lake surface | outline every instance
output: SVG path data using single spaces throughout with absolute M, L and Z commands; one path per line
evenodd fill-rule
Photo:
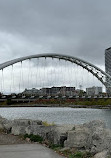
M 95 109 L 77 108 L 58 108 L 50 107 L 52 108 L 46 107 L 19 107 L 15 108 L 0 108 L 0 114 L 1 116 L 11 120 L 16 119 L 28 119 L 39 120 L 46 121 L 50 123 L 54 122 L 56 124 L 80 124 L 88 122 L 94 120 L 102 120 L 107 123 L 106 124 L 108 128 L 111 128 L 111 110 L 107 109 Z

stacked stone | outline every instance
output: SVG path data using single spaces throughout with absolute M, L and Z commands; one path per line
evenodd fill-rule
M 61 125 L 45 126 L 42 121 L 38 120 L 20 119 L 12 120 L 8 120 L 4 118 L 0 117 L 0 130 L 2 130 L 6 132 L 6 133 L 10 133 L 15 135 L 19 135 L 30 134 L 39 135 L 45 139 L 43 140 L 47 140 L 53 144 L 63 145 L 66 148 L 76 148 L 79 150 L 88 151 L 95 154 L 95 158 L 99 158 L 102 154 L 102 158 L 105 158 L 106 155 L 106 158 L 109 154 L 111 157 L 111 129 L 107 129 L 104 123 L 104 122 L 98 120 L 87 123 L 80 125 Z

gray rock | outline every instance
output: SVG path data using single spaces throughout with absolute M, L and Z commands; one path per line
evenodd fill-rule
M 13 126 L 13 121 L 10 121 L 4 118 L 0 118 L 0 129 L 6 132 L 6 133 L 10 133 L 11 132 L 12 124 Z
M 64 143 L 64 146 L 67 147 L 74 147 L 78 148 L 82 149 L 80 148 L 87 149 L 90 145 L 91 147 L 91 143 L 90 130 L 88 128 L 84 127 L 81 127 L 79 126 L 74 128 L 76 129 L 72 131 L 68 131 L 68 134 L 67 139 Z
M 3 118 L 0 114 L 0 119 L 2 119 Z
M 55 126 L 54 131 L 54 143 L 53 141 L 54 144 L 63 145 L 65 140 L 67 139 L 67 132 L 73 128 L 73 125 L 57 125 L 59 126 Z
M 91 152 L 98 153 L 96 152 L 101 152 L 101 151 L 109 149 L 111 152 L 111 130 L 106 129 L 99 127 L 101 128 L 98 127 L 95 131 L 92 136 L 92 145 Z
M 37 120 L 23 119 L 15 119 L 13 122 L 14 125 L 19 126 L 24 126 L 37 125 L 42 125 L 42 121 L 41 120 Z
M 37 126 L 35 125 L 31 125 L 27 127 L 26 128 L 25 130 L 27 134 L 31 134 L 38 135 L 42 136 L 43 138 L 48 140 L 54 144 L 63 145 L 65 140 L 67 139 L 67 131 L 72 129 L 73 126 L 72 125 L 70 126 L 66 125 L 62 126 L 47 126 L 41 125 Z
M 42 125 L 42 121 L 40 120 L 30 120 L 30 125 L 35 125 L 33 126 L 38 125 Z
M 53 140 L 53 134 L 52 130 L 53 132 L 53 126 L 46 126 L 40 125 L 34 126 L 36 125 L 32 125 L 27 127 L 26 127 L 25 131 L 28 135 L 29 134 L 39 135 L 45 139 L 52 140 Z M 50 133 L 52 132 L 52 134 Z
M 10 121 L 5 124 L 4 125 L 4 130 L 7 134 L 11 133 L 12 128 L 13 124 L 14 123 Z
M 96 153 L 101 152 L 108 149 L 110 152 L 111 150 L 111 130 L 109 130 L 105 128 L 105 124 L 101 121 L 93 121 L 86 124 L 80 125 L 75 125 L 72 131 L 68 131 L 68 134 L 67 139 L 64 143 L 65 147 L 75 147 L 77 148 L 91 151 L 92 153 Z
M 83 126 L 88 128 L 93 131 L 95 131 L 95 129 L 99 127 L 104 128 L 106 128 L 106 125 L 103 121 L 99 120 L 93 120 L 93 121 L 86 123 L 83 124 Z
M 80 125 L 68 125 L 48 126 L 44 126 L 42 123 L 42 121 L 36 120 L 22 119 L 18 119 L 11 121 L 8 120 L 4 118 L 0 117 L 0 129 L 1 129 L 7 132 L 5 133 L 10 133 L 10 132 L 15 135 L 23 135 L 27 133 L 28 134 L 40 135 L 41 136 L 45 139 L 49 141 L 54 144 L 63 145 L 67 148 L 72 147 L 77 148 L 81 150 L 87 150 L 93 152 L 91 153 L 96 153 L 101 152 L 105 150 L 111 151 L 111 131 L 110 129 L 106 129 L 104 122 L 100 121 L 91 121 L 91 122 Z
M 4 125 L 7 120 L 8 119 L 2 118 L 0 115 L 0 130 L 4 130 Z
M 108 151 L 106 150 L 103 151 L 98 153 L 94 155 L 94 158 L 108 158 L 110 156 L 111 156 L 111 155 L 109 155 Z
M 25 132 L 26 127 L 22 126 L 13 126 L 11 132 L 12 134 L 17 135 L 22 135 L 26 134 L 26 130 Z

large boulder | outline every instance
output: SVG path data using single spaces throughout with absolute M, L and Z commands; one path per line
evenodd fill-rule
M 6 121 L 7 120 L 1 117 L 0 118 L 0 130 L 4 130 L 4 124 Z
M 79 126 L 83 126 L 88 128 L 92 131 L 95 131 L 95 129 L 99 128 L 97 127 L 101 128 L 99 127 L 104 128 L 106 128 L 106 125 L 103 121 L 99 120 L 93 120 L 93 121 L 86 123 L 85 123 Z
M 28 134 L 30 134 L 39 135 L 45 139 L 49 140 L 50 142 L 54 144 L 63 145 L 65 140 L 67 139 L 67 131 L 72 129 L 73 125 L 66 125 L 50 126 L 46 126 L 42 124 L 42 121 L 36 120 L 38 121 L 34 120 L 22 119 L 16 119 L 18 120 L 14 120 L 13 123 L 12 130 L 12 134 L 17 135 L 21 135 L 19 134 L 23 135 L 27 133 Z
M 49 139 L 47 140 L 52 139 L 53 139 L 53 130 L 54 126 L 50 126 L 38 125 L 29 125 L 31 126 L 27 126 L 25 130 L 26 133 L 29 134 L 39 135 L 45 139 Z
M 13 121 L 5 119 L 6 118 L 2 118 L 0 115 L 0 130 L 2 130 L 6 132 L 6 133 L 10 133 L 11 132 L 12 124 L 13 126 Z
M 26 127 L 24 126 L 12 126 L 11 133 L 15 135 L 22 135 L 26 134 L 26 130 L 25 132 Z
M 109 157 L 110 158 L 111 154 L 110 156 L 108 150 L 104 150 L 104 151 L 98 153 L 94 155 L 94 158 L 108 158 Z
M 109 130 L 105 128 L 105 124 L 101 121 L 91 121 L 93 122 L 86 123 L 82 125 L 75 125 L 71 131 L 68 131 L 67 139 L 64 143 L 65 147 L 75 147 L 77 148 L 91 151 L 92 153 L 96 153 L 101 152 L 108 149 L 110 152 L 111 150 L 111 130 Z
M 64 145 L 64 142 L 67 138 L 67 132 L 73 128 L 73 125 L 57 125 L 56 127 L 55 125 L 54 132 L 54 138 L 53 143 L 56 144 L 60 145 Z
M 90 130 L 86 127 L 77 126 L 76 128 L 76 126 L 72 129 L 74 130 L 68 131 L 67 139 L 64 144 L 65 147 L 73 147 L 81 149 L 88 149 L 89 147 L 90 145 L 91 147 L 91 141 Z
M 27 133 L 26 129 L 30 126 L 33 127 L 34 126 L 38 126 L 42 125 L 42 121 L 38 120 L 23 119 L 17 119 L 13 120 L 12 126 L 11 133 L 15 135 L 23 135 Z
M 34 131 L 37 131 L 33 129 L 36 127 L 38 127 L 42 125 L 42 121 L 38 120 L 34 120 L 24 119 L 17 119 L 13 121 L 11 133 L 15 135 L 23 135 L 27 133 L 27 134 L 32 133 L 30 134 L 34 134 Z M 29 131 L 27 130 L 30 129 Z
M 91 152 L 98 153 L 96 152 L 100 152 L 104 150 L 108 150 L 107 149 L 111 151 L 111 130 L 102 128 L 100 127 L 101 128 L 98 127 L 94 132 L 92 135 L 92 143 Z

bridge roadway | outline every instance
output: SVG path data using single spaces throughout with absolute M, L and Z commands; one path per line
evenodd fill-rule
M 61 100 L 71 99 L 69 100 L 73 99 L 77 100 L 75 99 L 102 99 L 102 98 L 106 99 L 111 98 L 111 97 L 106 96 L 102 97 L 104 96 L 89 96 L 85 97 L 87 96 L 81 96 L 83 97 L 75 96 L 77 97 L 73 96 L 67 97 L 68 96 L 59 97 L 55 96 L 57 97 L 53 97 L 49 96 L 51 97 L 41 96 L 43 97 L 38 98 L 40 97 L 36 97 L 32 98 L 31 97 L 27 98 L 29 97 L 24 98 L 20 98 L 16 97 L 18 98 L 12 98 L 14 97 L 9 98 L 5 97 L 6 98 L 2 97 L 4 98 L 0 97 L 0 102 L 4 102 L 8 100 L 6 99 L 9 99 L 13 102 L 17 103 L 21 103 L 19 102 L 24 103 L 33 102 L 39 100 L 49 100 L 53 99 L 58 100 L 56 99 Z

